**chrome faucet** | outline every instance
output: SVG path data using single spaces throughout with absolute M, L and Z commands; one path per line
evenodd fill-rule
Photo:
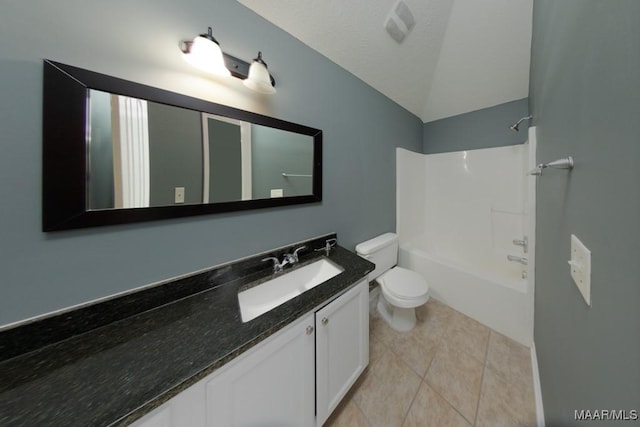
M 299 257 L 298 253 L 302 250 L 306 248 L 306 246 L 302 246 L 294 250 L 293 254 L 289 253 L 284 254 L 283 259 L 283 263 L 285 262 L 289 264 L 295 264 L 299 262 Z
M 335 238 L 330 238 L 332 239 L 328 239 L 325 241 L 325 245 L 323 248 L 315 249 L 315 251 L 325 251 L 325 255 L 328 256 L 330 252 L 331 248 L 337 245 L 337 239 Z
M 525 257 L 520 257 L 512 255 L 507 255 L 507 257 L 508 261 L 517 262 L 523 265 L 528 265 L 528 259 Z
M 299 261 L 299 257 L 298 253 L 303 250 L 306 249 L 306 246 L 303 246 L 296 248 L 291 256 L 293 262 L 291 263 L 298 263 Z
M 299 257 L 298 253 L 302 250 L 306 248 L 306 246 L 301 246 L 294 250 L 293 254 L 289 253 L 284 253 L 282 262 L 279 261 L 277 257 L 266 257 L 260 261 L 273 261 L 273 270 L 275 274 L 282 271 L 285 265 L 289 264 L 291 265 L 295 264 L 299 262 Z
M 277 257 L 267 257 L 262 259 L 261 261 L 273 261 L 273 271 L 274 273 L 278 273 L 282 271 L 285 265 L 289 264 L 290 262 L 286 254 L 283 260 L 281 264 Z

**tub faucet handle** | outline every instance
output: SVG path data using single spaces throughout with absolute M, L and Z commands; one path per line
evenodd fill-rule
M 528 238 L 529 237 L 525 236 L 524 237 L 522 240 L 516 239 L 513 240 L 512 243 L 517 246 L 522 246 L 523 248 L 523 252 L 526 254 L 528 251 Z

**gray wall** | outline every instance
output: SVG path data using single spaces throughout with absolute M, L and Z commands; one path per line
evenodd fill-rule
M 600 1 L 596 0 L 535 0 L 534 9 L 530 101 L 538 132 L 538 160 L 548 161 L 568 155 L 575 156 L 576 165 L 574 171 L 547 171 L 538 180 L 535 324 L 535 339 L 547 425 L 574 425 L 574 409 L 640 409 L 640 195 L 640 146 L 636 124 L 640 110 L 640 2 L 633 0 Z M 577 235 L 592 252 L 591 309 L 586 305 L 570 276 L 567 263 L 571 233 Z M 593 421 L 598 425 L 610 425 L 605 422 Z
M 210 202 L 224 202 L 242 200 L 242 168 L 241 133 L 239 125 L 226 122 L 212 118 L 207 118 L 208 127 L 209 157 L 209 188 Z
M 523 122 L 518 133 L 510 130 L 509 125 L 513 124 L 520 118 L 528 115 L 528 98 L 518 100 L 455 116 L 426 123 L 423 126 L 423 153 L 428 154 L 496 147 L 520 144 L 527 140 L 527 122 Z
M 312 194 L 312 179 L 305 177 L 284 177 L 281 173 L 296 174 L 306 174 L 311 175 L 313 171 L 313 138 L 306 135 L 301 135 L 264 126 L 252 126 L 252 192 L 253 198 L 270 198 L 271 189 L 282 189 L 284 196 L 292 196 Z
M 0 325 L 179 275 L 327 232 L 336 231 L 342 244 L 351 249 L 356 243 L 395 228 L 395 145 L 419 152 L 421 145 L 422 121 L 341 68 L 233 0 L 189 0 L 181 2 L 134 1 L 88 2 L 39 0 L 27 2 L 3 2 L 0 24 L 0 123 L 2 138 L 0 194 L 0 272 Z M 263 210 L 52 233 L 41 232 L 41 163 L 42 57 L 214 101 L 224 101 L 238 107 L 324 130 L 324 197 L 321 203 Z M 249 60 L 261 49 L 277 81 L 277 95 L 265 96 L 248 91 L 240 82 L 205 77 L 183 61 L 177 43 L 204 31 L 209 25 L 227 53 Z
M 170 106 L 148 101 L 149 140 L 150 206 L 169 206 L 175 204 L 175 187 L 184 187 L 184 198 L 185 204 L 202 203 L 203 187 L 203 159 L 202 126 L 200 113 L 192 110 Z

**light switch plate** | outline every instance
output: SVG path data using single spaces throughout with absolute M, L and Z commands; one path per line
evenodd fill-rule
M 570 266 L 571 276 L 582 295 L 587 305 L 591 306 L 590 291 L 591 269 L 591 252 L 573 233 L 571 236 L 571 261 L 569 261 Z
M 175 187 L 174 200 L 175 204 L 180 204 L 184 203 L 185 197 L 185 188 L 183 187 Z

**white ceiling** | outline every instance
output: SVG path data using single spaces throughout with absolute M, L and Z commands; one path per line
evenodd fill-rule
M 404 0 L 415 17 L 416 25 L 400 45 L 385 32 L 384 21 L 397 0 L 237 0 L 361 79 L 426 122 L 448 117 L 523 98 L 528 96 L 530 52 L 533 0 Z

